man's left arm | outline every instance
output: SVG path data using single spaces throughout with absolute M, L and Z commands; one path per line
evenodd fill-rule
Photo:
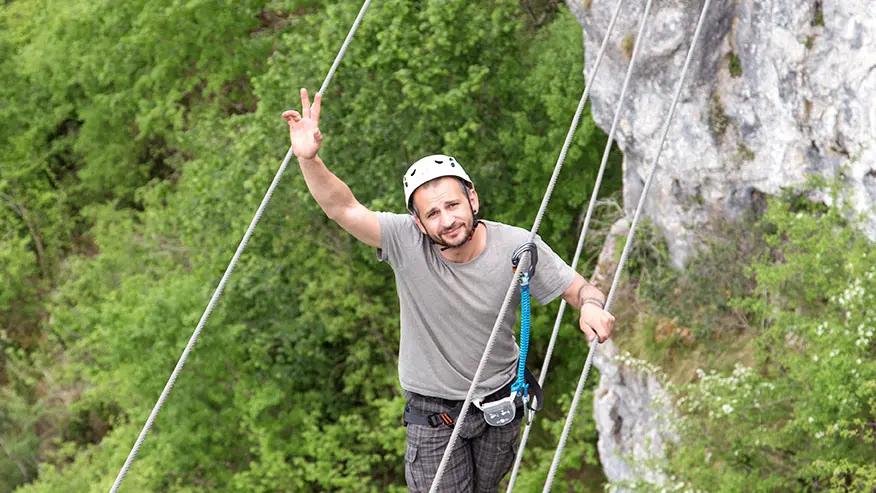
M 581 330 L 591 342 L 598 336 L 600 344 L 612 336 L 614 328 L 615 318 L 608 312 L 604 310 L 605 296 L 599 289 L 589 283 L 580 274 L 575 273 L 572 283 L 562 296 L 567 303 L 580 311 L 579 324 Z

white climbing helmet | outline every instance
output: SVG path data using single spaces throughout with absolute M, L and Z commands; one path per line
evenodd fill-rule
M 414 192 L 421 185 L 431 180 L 442 177 L 449 176 L 460 178 L 472 186 L 472 181 L 460 164 L 451 156 L 437 154 L 428 156 L 420 159 L 410 166 L 404 176 L 403 181 L 406 207 L 411 210 L 411 199 Z

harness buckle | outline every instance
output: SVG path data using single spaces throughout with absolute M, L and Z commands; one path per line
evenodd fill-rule
M 428 416 L 429 425 L 434 428 L 443 425 L 445 425 L 449 427 L 453 427 L 455 423 L 454 419 L 450 415 L 446 413 L 436 413 Z
M 512 391 L 509 396 L 495 401 L 484 404 L 481 400 L 473 402 L 476 407 L 482 411 L 484 418 L 488 425 L 499 427 L 507 424 L 513 421 L 516 415 L 516 409 L 515 400 L 517 395 L 517 391 Z

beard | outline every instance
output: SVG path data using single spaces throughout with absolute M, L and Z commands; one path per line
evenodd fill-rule
M 473 217 L 471 221 L 458 221 L 448 228 L 443 229 L 440 233 L 436 234 L 431 232 L 427 233 L 431 240 L 436 244 L 446 248 L 452 248 L 460 246 L 466 242 L 473 233 Z M 463 233 L 454 240 L 445 240 L 444 236 L 457 228 L 461 228 Z

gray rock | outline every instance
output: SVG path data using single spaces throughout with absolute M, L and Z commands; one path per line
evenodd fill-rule
M 608 479 L 614 483 L 642 479 L 655 484 L 663 484 L 665 479 L 658 471 L 650 469 L 646 463 L 648 459 L 662 457 L 665 442 L 676 438 L 666 431 L 667 420 L 672 418 L 673 412 L 664 389 L 654 374 L 644 371 L 636 365 L 629 365 L 617 346 L 610 340 L 597 347 L 593 364 L 600 370 L 600 384 L 594 391 L 594 418 L 599 437 L 597 447 L 603 469 Z M 610 286 L 616 267 L 614 256 L 617 251 L 616 244 L 629 232 L 629 221 L 621 219 L 611 229 L 602 250 L 591 282 L 605 290 Z M 618 487 L 617 492 L 628 491 Z
M 735 216 L 758 204 L 765 194 L 777 194 L 782 188 L 803 183 L 809 174 L 836 175 L 844 164 L 852 193 L 852 204 L 858 212 L 868 213 L 876 202 L 876 3 L 869 0 L 831 1 L 809 0 L 713 1 L 659 164 L 659 168 L 645 205 L 646 213 L 667 237 L 674 265 L 682 265 L 694 245 L 693 231 L 713 213 Z M 624 156 L 624 207 L 628 213 L 634 211 L 655 155 L 663 126 L 703 0 L 655 1 L 616 137 Z M 627 0 L 591 93 L 592 112 L 597 124 L 607 131 L 613 118 L 628 61 L 622 46 L 626 37 L 635 34 L 646 0 Z M 567 1 L 584 28 L 587 73 L 590 73 L 616 3 L 612 0 Z M 876 238 L 876 215 L 869 215 L 867 233 Z
M 876 214 L 870 213 L 876 203 L 876 3 L 872 0 L 713 0 L 645 207 L 645 213 L 667 238 L 673 263 L 681 267 L 695 246 L 695 231 L 714 214 L 734 217 L 762 205 L 763 197 L 802 183 L 813 173 L 829 177 L 842 173 L 850 186 L 852 207 L 867 216 L 866 232 L 876 239 Z M 683 62 L 704 0 L 664 0 L 653 3 L 648 29 L 622 113 L 616 139 L 623 153 L 624 207 L 628 215 L 634 211 L 653 160 Z M 605 343 L 594 362 L 602 375 L 596 394 L 595 416 L 599 433 L 599 453 L 607 476 L 612 482 L 640 478 L 660 483 L 659 475 L 633 470 L 623 458 L 659 457 L 666 438 L 657 434 L 655 423 L 672 410 L 657 411 L 652 401 L 664 393 L 657 380 L 617 363 L 618 348 Z M 626 0 L 591 92 L 592 117 L 607 132 L 613 119 L 628 62 L 623 40 L 636 32 L 646 0 Z M 566 0 L 584 29 L 586 72 L 589 76 L 617 0 Z M 606 245 L 605 255 L 614 250 Z

